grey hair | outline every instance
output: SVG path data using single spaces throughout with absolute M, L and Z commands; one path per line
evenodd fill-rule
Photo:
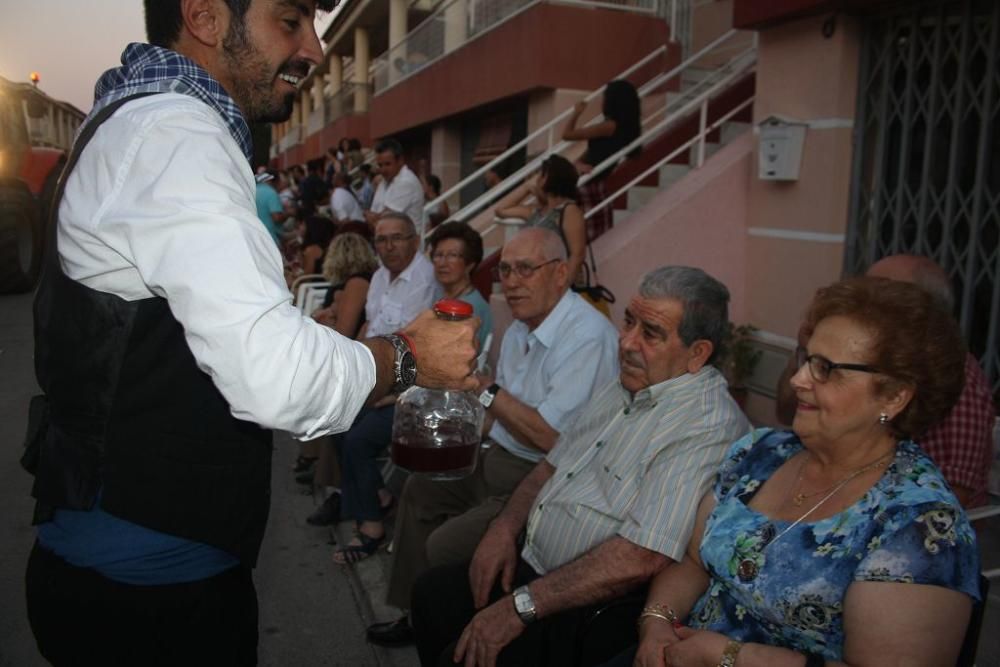
M 541 249 L 543 257 L 547 260 L 557 259 L 561 261 L 566 261 L 568 257 L 565 245 L 560 235 L 553 230 L 541 227 L 529 227 L 520 231 L 515 238 L 522 236 L 532 237 L 531 243 Z
M 416 233 L 416 227 L 412 219 L 406 214 L 402 212 L 398 212 L 388 209 L 381 214 L 376 222 L 376 227 L 378 222 L 383 220 L 394 219 L 402 221 L 410 233 Z
M 698 268 L 681 266 L 666 266 L 651 271 L 644 275 L 639 286 L 639 294 L 645 299 L 675 299 L 683 305 L 683 315 L 677 332 L 684 345 L 689 346 L 698 340 L 706 340 L 712 343 L 713 351 L 707 363 L 712 363 L 723 354 L 724 342 L 728 332 L 728 305 L 730 298 L 729 290 L 722 283 Z

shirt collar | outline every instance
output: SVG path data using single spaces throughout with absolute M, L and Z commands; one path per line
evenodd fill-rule
M 427 258 L 418 250 L 411 261 L 403 271 L 402 270 L 395 280 L 402 280 L 408 282 L 410 281 L 419 264 L 422 257 Z M 390 277 L 390 282 L 393 282 L 391 276 Z
M 695 389 L 701 385 L 720 375 L 715 366 L 705 365 L 696 373 L 686 373 L 677 377 L 661 382 L 636 392 L 634 396 L 620 384 L 620 379 L 618 385 L 623 406 L 635 409 L 642 409 L 654 407 L 663 400 L 668 400 Z
M 172 50 L 144 43 L 132 43 L 127 46 L 121 57 L 122 66 L 108 70 L 100 78 L 95 86 L 95 103 L 88 120 L 104 107 L 119 99 L 142 93 L 155 93 L 170 92 L 182 94 L 199 99 L 218 113 L 226 124 L 233 139 L 237 142 L 248 161 L 252 160 L 253 152 L 250 129 L 238 106 L 218 81 L 194 61 Z
M 563 327 L 563 323 L 570 313 L 573 298 L 579 298 L 571 290 L 567 290 L 539 326 L 528 334 L 532 336 L 547 348 L 553 346 Z

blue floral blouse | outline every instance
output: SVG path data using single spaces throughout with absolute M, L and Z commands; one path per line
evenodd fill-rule
M 818 653 L 830 660 L 840 660 L 843 646 L 843 597 L 854 580 L 914 583 L 943 586 L 979 599 L 978 579 L 980 567 L 975 537 L 967 518 L 936 467 L 913 441 L 900 441 L 895 458 L 878 482 L 857 502 L 840 513 L 813 523 L 803 521 L 776 540 L 776 536 L 793 522 L 770 519 L 747 506 L 754 494 L 776 469 L 803 448 L 793 432 L 761 429 L 734 443 L 717 476 L 713 491 L 718 504 L 707 520 L 699 556 L 711 577 L 709 587 L 687 619 L 691 627 L 713 630 L 735 639 Z M 756 577 L 744 582 L 737 574 L 741 562 L 750 559 L 758 570 Z M 763 553 L 764 545 L 775 540 Z

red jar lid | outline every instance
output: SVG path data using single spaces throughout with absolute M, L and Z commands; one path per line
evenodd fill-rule
M 434 310 L 437 314 L 453 318 L 467 318 L 472 316 L 474 312 L 473 306 L 467 302 L 457 299 L 442 299 L 434 304 Z

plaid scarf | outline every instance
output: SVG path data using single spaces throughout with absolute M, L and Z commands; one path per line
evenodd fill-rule
M 85 122 L 89 121 L 101 108 L 116 100 L 139 93 L 147 92 L 174 92 L 197 98 L 211 107 L 224 119 L 233 138 L 240 146 L 248 161 L 252 160 L 253 153 L 250 129 L 239 108 L 220 84 L 203 68 L 188 58 L 168 49 L 142 43 L 130 43 L 122 54 L 121 62 L 123 66 L 106 71 L 100 78 L 95 87 L 95 104 Z

